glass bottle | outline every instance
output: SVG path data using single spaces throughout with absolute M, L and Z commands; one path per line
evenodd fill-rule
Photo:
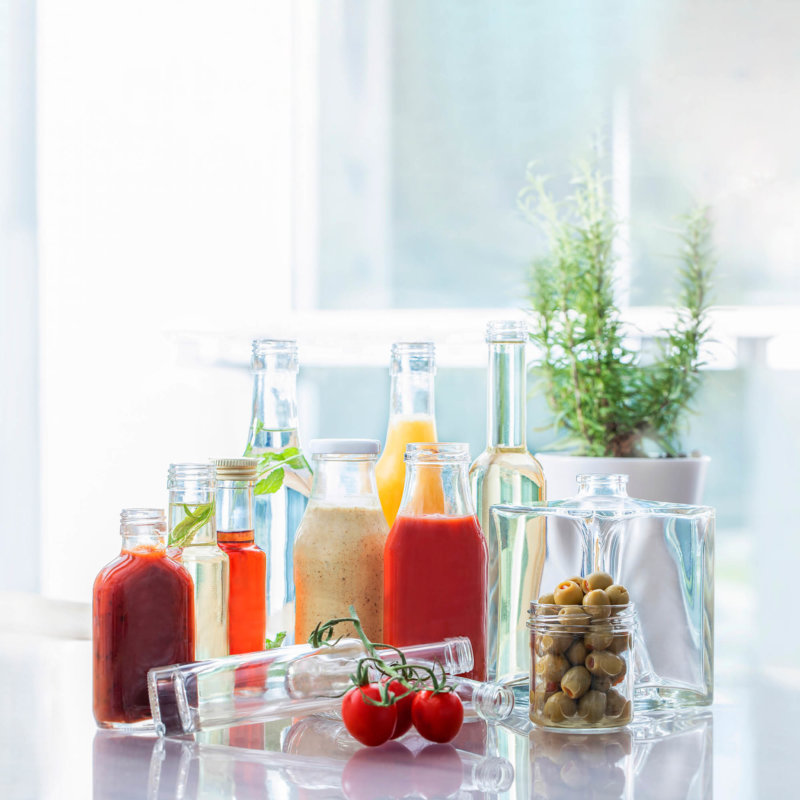
M 169 545 L 171 554 L 186 568 L 193 580 L 195 609 L 195 661 L 228 655 L 228 609 L 230 569 L 228 555 L 217 546 L 216 526 L 214 468 L 207 464 L 171 464 L 168 473 L 169 507 L 168 511 Z
M 229 652 L 233 654 L 264 650 L 266 630 L 266 554 L 255 544 L 253 525 L 253 491 L 257 473 L 257 459 L 252 458 L 215 459 L 216 477 L 216 509 L 217 541 L 220 547 L 228 556 L 230 564 L 229 623 Z
M 470 470 L 470 483 L 480 525 L 488 539 L 489 557 L 489 611 L 488 678 L 518 684 L 526 694 L 528 651 L 526 626 L 531 595 L 530 550 L 514 539 L 499 539 L 490 526 L 490 507 L 497 504 L 529 505 L 545 500 L 545 481 L 541 465 L 528 451 L 526 445 L 526 367 L 525 350 L 528 339 L 527 325 L 522 321 L 493 321 L 488 324 L 486 338 L 489 348 L 487 408 L 488 429 L 486 450 L 474 461 Z
M 287 632 L 287 643 L 292 642 L 294 627 L 293 547 L 297 528 L 304 512 L 311 489 L 311 470 L 301 451 L 298 430 L 296 388 L 298 368 L 297 343 L 292 340 L 257 339 L 252 342 L 253 406 L 248 442 L 244 455 L 259 458 L 259 477 L 255 493 L 255 542 L 268 556 L 266 591 L 269 636 L 273 637 L 279 632 Z
M 384 636 L 388 644 L 398 646 L 455 636 L 468 636 L 472 643 L 475 665 L 467 677 L 482 681 L 486 679 L 487 593 L 487 545 L 474 512 L 468 484 L 469 447 L 464 443 L 413 443 L 408 445 L 405 459 L 408 468 L 401 506 L 386 543 L 384 569 Z
M 404 458 L 407 444 L 418 442 L 433 442 L 437 440 L 434 405 L 435 348 L 432 342 L 400 343 L 392 344 L 391 357 L 391 385 L 390 414 L 384 450 L 376 466 L 376 478 L 380 500 L 387 523 L 391 527 L 398 512 L 403 494 L 406 473 Z
M 93 677 L 94 715 L 99 727 L 127 729 L 152 728 L 146 673 L 150 668 L 170 664 L 191 662 L 194 657 L 194 611 L 192 579 L 186 569 L 167 555 L 165 515 L 162 509 L 127 509 L 122 511 L 120 529 L 122 543 L 121 554 L 101 570 L 93 585 Z
M 375 477 L 375 462 L 380 449 L 380 441 L 364 439 L 317 439 L 310 443 L 315 469 L 311 498 L 297 532 L 294 557 L 294 576 L 296 595 L 295 641 L 305 642 L 318 623 L 329 619 L 349 617 L 349 606 L 354 606 L 367 637 L 373 641 L 383 641 L 383 557 L 388 528 L 378 498 Z M 357 632 L 350 626 L 343 626 L 340 635 L 352 636 Z

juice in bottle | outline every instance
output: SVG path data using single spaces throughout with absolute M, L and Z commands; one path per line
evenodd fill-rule
M 431 342 L 396 343 L 392 346 L 390 415 L 384 449 L 375 469 L 379 497 L 388 526 L 393 524 L 401 503 L 406 474 L 404 458 L 407 444 L 418 442 L 433 442 L 437 440 L 434 407 L 435 349 Z M 431 490 L 436 498 L 436 488 Z
M 157 509 L 125 509 L 121 515 L 122 548 L 120 555 L 102 569 L 95 580 L 93 592 L 93 673 L 94 715 L 99 727 L 125 729 L 152 727 L 146 672 L 153 667 L 193 661 L 194 655 L 194 592 L 191 576 L 182 566 L 167 555 L 164 511 Z
M 229 627 L 229 649 L 231 654 L 246 653 L 264 649 L 266 632 L 266 598 L 265 591 L 267 556 L 255 543 L 253 520 L 253 489 L 257 472 L 257 458 L 231 458 L 215 460 L 217 484 L 217 542 L 230 560 Z
M 409 444 L 406 457 L 408 472 L 401 507 L 386 542 L 384 565 L 384 637 L 387 643 L 398 647 L 456 636 L 468 636 L 472 644 L 475 662 L 474 669 L 466 676 L 478 680 L 486 680 L 487 632 L 487 545 L 473 510 L 467 482 L 468 446 L 464 444 L 442 443 Z M 439 486 L 438 512 L 428 513 L 418 498 L 429 494 L 430 486 Z

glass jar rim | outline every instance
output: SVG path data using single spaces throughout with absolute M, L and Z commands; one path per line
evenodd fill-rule
M 608 610 L 609 616 L 601 618 L 594 618 L 587 614 L 583 618 L 573 621 L 563 622 L 559 614 L 560 610 L 572 606 L 561 604 L 543 604 L 534 601 L 530 603 L 527 626 L 530 630 L 548 631 L 554 629 L 569 632 L 576 630 L 592 629 L 604 625 L 610 627 L 614 630 L 629 631 L 637 624 L 637 613 L 635 604 L 631 602 L 623 605 L 596 606 L 595 608 Z M 573 606 L 580 609 L 584 606 Z
M 309 450 L 313 458 L 328 456 L 363 458 L 365 456 L 376 458 L 381 452 L 381 442 L 376 439 L 362 439 L 356 438 L 350 439 L 322 438 L 310 440 Z
M 455 442 L 424 442 L 422 443 L 409 443 L 406 447 L 404 458 L 405 463 L 414 464 L 439 465 L 454 463 L 470 463 L 469 443 Z
M 486 334 L 486 342 L 491 343 L 495 342 L 500 343 L 525 343 L 529 340 L 530 328 L 528 324 L 525 320 L 492 320 L 487 323 Z

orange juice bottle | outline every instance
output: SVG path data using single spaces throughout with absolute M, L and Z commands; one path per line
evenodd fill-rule
M 405 480 L 405 468 L 404 457 L 407 444 L 412 443 L 437 441 L 434 411 L 435 348 L 433 342 L 393 343 L 391 359 L 391 394 L 390 415 L 384 450 L 376 466 L 376 478 L 381 505 L 389 527 L 393 525 L 402 497 Z

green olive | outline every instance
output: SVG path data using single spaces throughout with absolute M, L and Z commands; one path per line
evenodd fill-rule
M 591 676 L 587 669 L 583 666 L 572 666 L 564 675 L 561 680 L 561 688 L 564 693 L 572 699 L 578 699 L 589 690 L 591 683 Z
M 594 651 L 588 655 L 585 664 L 586 668 L 594 675 L 601 676 L 607 676 L 613 679 L 619 676 L 625 668 L 625 661 L 619 656 L 608 651 Z
M 581 604 L 583 598 L 583 594 L 579 586 L 571 580 L 560 583 L 554 592 L 554 598 L 557 604 L 562 605 L 577 605 Z
M 551 592 L 551 594 L 544 594 L 539 597 L 537 601 L 538 604 L 549 605 L 555 605 L 555 600 L 554 596 Z
M 630 602 L 628 593 L 624 586 L 614 584 L 607 587 L 606 592 L 611 605 L 626 605 Z
M 573 635 L 562 633 L 544 633 L 536 635 L 537 645 L 537 651 L 539 655 L 563 653 L 573 643 Z
M 625 660 L 617 656 L 621 661 L 621 671 L 612 677 L 612 685 L 617 685 L 621 683 L 625 678 L 627 673 L 627 664 Z
M 616 634 L 609 645 L 605 648 L 616 654 L 619 654 L 624 652 L 630 648 L 630 635 L 626 633 Z
M 583 594 L 583 580 L 582 576 L 578 575 L 567 579 L 577 584 L 576 585 L 580 588 Z
M 611 717 L 618 717 L 622 712 L 627 701 L 623 695 L 614 689 L 610 689 L 607 693 L 606 714 Z
M 594 619 L 604 619 L 608 617 L 610 613 L 610 602 L 608 596 L 604 590 L 600 589 L 595 589 L 584 595 L 582 603 L 585 611 Z
M 584 578 L 581 587 L 586 594 L 596 589 L 600 589 L 605 590 L 614 583 L 613 578 L 607 573 L 599 571 L 596 571 Z
M 560 609 L 558 616 L 559 623 L 566 626 L 575 626 L 573 629 L 575 633 L 582 633 L 589 619 L 587 615 L 583 610 L 582 606 L 576 605 L 568 605 Z
M 569 717 L 574 716 L 576 709 L 576 705 L 574 701 L 568 697 L 562 692 L 557 692 L 547 699 L 544 706 L 544 717 L 551 722 L 560 722 Z
M 588 633 L 585 634 L 583 639 L 587 652 L 608 650 L 613 640 L 613 635 L 609 626 L 600 626 L 593 626 Z
M 612 685 L 612 681 L 611 677 L 607 676 L 593 675 L 591 687 L 594 690 L 604 692 L 608 692 Z
M 559 654 L 548 654 L 536 659 L 535 670 L 536 674 L 540 676 L 547 682 L 560 683 L 561 679 L 569 668 L 569 664 L 564 656 Z
M 579 638 L 572 643 L 565 652 L 565 654 L 570 663 L 574 665 L 581 665 L 584 663 L 587 653 L 585 645 L 582 639 Z
M 589 723 L 595 723 L 601 720 L 605 714 L 606 706 L 606 694 L 591 689 L 578 700 L 578 715 Z

